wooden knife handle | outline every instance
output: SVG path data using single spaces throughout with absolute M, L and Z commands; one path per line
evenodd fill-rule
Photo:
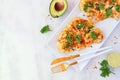
M 80 56 L 80 54 L 75 54 L 77 55 L 67 56 L 69 57 L 64 57 L 58 58 L 52 61 L 51 65 L 61 62 L 66 61 L 71 59 L 76 58 Z
M 80 57 L 80 54 L 75 54 L 77 55 L 73 55 L 67 58 L 73 59 L 74 58 Z
M 75 62 L 73 62 L 69 64 L 70 66 L 74 65 L 78 63 L 76 60 Z
M 76 58 L 80 56 L 80 54 L 75 54 L 77 55 L 67 56 L 69 57 L 64 57 L 63 60 L 64 61 Z

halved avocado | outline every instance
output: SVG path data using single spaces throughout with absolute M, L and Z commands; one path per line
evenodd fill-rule
M 55 18 L 61 16 L 66 12 L 68 5 L 67 0 L 52 0 L 49 7 L 49 11 L 52 17 Z

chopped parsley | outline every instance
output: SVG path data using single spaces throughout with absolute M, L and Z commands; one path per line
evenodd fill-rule
M 115 2 L 115 0 L 111 0 L 111 2 Z
M 74 33 L 74 37 L 78 43 L 79 45 L 82 39 L 82 36 L 75 34 Z
M 84 9 L 82 9 L 86 12 L 88 8 L 87 4 L 84 4 Z
M 116 11 L 119 12 L 120 12 L 120 5 L 117 4 L 115 7 Z
M 85 34 L 89 33 L 89 30 L 84 30 L 84 32 Z
M 67 32 L 67 36 L 66 37 L 67 41 L 66 44 L 66 48 L 67 48 L 72 45 L 71 35 L 70 32 Z
M 93 30 L 90 34 L 91 38 L 94 40 L 98 39 L 97 38 L 97 36 L 95 32 Z
M 93 7 L 93 2 L 87 2 L 88 7 L 93 8 L 94 6 Z
M 106 11 L 106 13 L 105 17 L 107 17 L 111 16 L 112 12 L 112 9 L 111 8 L 107 8 Z
M 100 9 L 98 10 L 103 10 L 105 5 L 102 3 L 100 3 L 98 7 Z
M 80 24 L 76 24 L 76 28 L 79 29 L 84 28 L 86 25 L 83 23 L 78 23 Z
M 87 29 L 91 29 L 95 26 L 91 25 L 87 27 L 89 28 Z
M 84 5 L 84 9 L 85 13 L 86 11 L 89 7 L 91 8 L 95 7 L 93 6 L 93 2 L 86 2 Z
M 46 32 L 51 31 L 49 27 L 49 25 L 47 25 L 43 27 L 40 31 L 42 34 L 44 33 L 48 33 Z
M 110 71 L 110 68 L 109 68 L 107 60 L 104 60 L 100 63 L 101 67 L 100 69 L 102 73 L 100 75 L 103 77 L 109 76 L 109 74 L 113 72 Z

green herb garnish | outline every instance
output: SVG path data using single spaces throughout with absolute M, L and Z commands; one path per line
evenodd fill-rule
M 67 32 L 67 36 L 66 37 L 67 41 L 66 44 L 66 48 L 67 48 L 72 45 L 71 35 L 70 32 Z
M 84 5 L 84 9 L 82 9 L 86 12 L 89 7 L 91 8 L 95 7 L 93 6 L 93 2 L 86 2 Z
M 93 7 L 93 2 L 87 2 L 88 7 L 93 8 L 94 6 Z
M 41 33 L 45 33 L 49 31 L 51 31 L 49 27 L 49 25 L 47 25 L 43 27 L 40 31 Z
M 98 10 L 103 10 L 105 5 L 102 3 L 100 3 L 98 7 L 100 9 Z
M 79 29 L 84 28 L 86 25 L 83 23 L 78 23 L 80 24 L 76 24 L 76 28 Z
M 111 16 L 112 12 L 112 9 L 111 8 L 107 8 L 106 11 L 106 13 L 105 17 L 107 17 Z
M 110 76 L 108 75 L 113 72 L 110 71 L 110 69 L 108 66 L 108 64 L 107 60 L 103 60 L 100 64 L 101 66 L 100 70 L 103 72 L 100 74 L 102 77 Z
M 95 26 L 91 25 L 87 27 L 89 28 L 87 29 L 91 29 Z
M 115 2 L 115 0 L 111 0 L 111 2 Z
M 86 12 L 88 8 L 87 4 L 84 4 L 84 9 L 82 9 Z
M 91 38 L 94 40 L 98 39 L 97 38 L 97 36 L 95 32 L 93 30 L 90 34 Z
M 78 43 L 79 45 L 82 39 L 82 36 L 74 34 L 74 37 Z
M 89 33 L 89 30 L 84 30 L 84 32 L 85 34 Z
M 117 4 L 115 7 L 116 11 L 119 12 L 120 12 L 120 5 Z

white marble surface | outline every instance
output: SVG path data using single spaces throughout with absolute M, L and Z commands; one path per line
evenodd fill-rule
M 68 0 L 69 2 L 69 7 L 67 13 L 63 16 L 59 18 L 55 19 L 54 19 L 49 16 L 49 6 L 50 0 L 0 0 L 0 80 L 74 80 L 120 80 L 120 68 L 112 69 L 113 72 L 114 70 L 115 75 L 111 74 L 110 77 L 104 78 L 100 77 L 99 64 L 98 62 L 107 57 L 105 56 L 107 55 L 103 55 L 95 58 L 91 60 L 87 66 L 80 72 L 75 70 L 71 67 L 68 71 L 63 73 L 52 75 L 51 76 L 50 69 L 50 62 L 53 60 L 54 56 L 53 56 L 51 51 L 47 48 L 46 44 L 52 36 L 62 22 L 72 9 L 78 0 Z M 120 27 L 117 27 L 106 43 L 103 46 L 110 45 L 114 46 L 114 51 L 116 52 L 120 52 L 120 35 L 119 30 L 120 32 Z M 41 29 L 43 25 L 45 25 L 50 23 L 52 31 L 46 34 L 40 34 L 39 30 Z M 94 69 L 95 64 L 97 67 L 97 69 Z M 115 38 L 116 35 L 118 39 Z

